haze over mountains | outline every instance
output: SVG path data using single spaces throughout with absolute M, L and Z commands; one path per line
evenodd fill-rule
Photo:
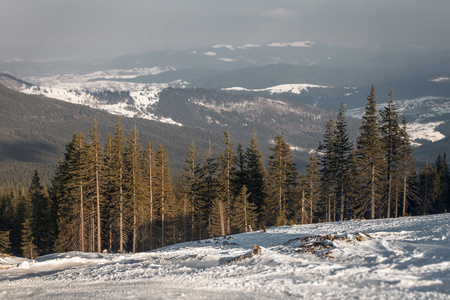
M 283 133 L 295 151 L 298 163 L 301 167 L 317 147 L 323 136 L 324 125 L 330 112 L 336 112 L 341 102 L 345 104 L 351 137 L 356 137 L 367 95 L 371 85 L 375 85 L 380 109 L 389 98 L 387 94 L 392 90 L 400 115 L 405 115 L 410 123 L 409 128 L 416 147 L 416 156 L 420 162 L 433 161 L 438 153 L 443 153 L 449 144 L 450 128 L 450 51 L 428 51 L 408 46 L 361 48 L 350 48 L 327 45 L 311 41 L 262 44 L 220 45 L 186 51 L 151 51 L 143 54 L 122 56 L 115 59 L 94 61 L 34 62 L 12 60 L 0 62 L 0 70 L 6 74 L 1 76 L 0 83 L 23 93 L 40 95 L 86 106 L 118 115 L 155 121 L 181 127 L 204 129 L 221 136 L 222 131 L 228 129 L 234 141 L 245 143 L 253 132 L 257 132 L 262 142 L 261 146 L 267 148 L 276 134 Z

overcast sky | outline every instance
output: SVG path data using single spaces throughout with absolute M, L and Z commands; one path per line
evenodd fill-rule
M 288 0 L 284 1 L 268 0 L 41 0 L 0 0 L 0 60 L 17 58 L 24 59 L 109 58 L 125 54 L 140 53 L 150 50 L 173 49 L 192 49 L 217 44 L 233 44 L 289 42 L 310 40 L 329 44 L 356 47 L 373 46 L 377 44 L 406 44 L 428 48 L 450 48 L 450 0 Z

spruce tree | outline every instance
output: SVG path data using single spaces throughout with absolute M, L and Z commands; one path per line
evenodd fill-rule
M 413 155 L 414 150 L 411 144 L 410 138 L 407 129 L 407 122 L 406 117 L 403 117 L 401 126 L 399 131 L 400 145 L 398 154 L 399 158 L 398 163 L 398 169 L 400 176 L 401 181 L 402 199 L 402 216 L 406 216 L 406 208 L 409 203 L 417 200 L 416 190 L 417 184 L 417 178 L 415 164 L 415 159 Z M 395 217 L 399 216 L 398 215 L 398 208 L 396 203 Z
M 93 207 L 95 207 L 95 219 L 97 251 L 98 253 L 102 253 L 102 227 L 101 206 L 103 205 L 101 197 L 101 177 L 103 169 L 103 150 L 100 143 L 96 117 L 94 118 L 93 127 L 90 131 L 89 136 L 89 143 L 85 150 L 85 156 L 87 169 L 88 183 L 87 188 Z
M 114 195 L 115 202 L 115 206 L 117 210 L 117 214 L 118 228 L 119 239 L 118 243 L 120 252 L 124 252 L 125 240 L 126 236 L 125 219 L 125 213 L 124 182 L 124 171 L 125 165 L 124 161 L 125 149 L 125 139 L 120 120 L 118 116 L 114 131 L 114 137 L 112 141 L 112 176 L 113 184 L 115 188 Z
M 181 180 L 183 184 L 183 192 L 184 196 L 188 198 L 188 208 L 190 208 L 190 225 L 189 231 L 190 239 L 193 240 L 195 239 L 196 228 L 199 229 L 200 224 L 196 224 L 196 216 L 201 214 L 201 209 L 199 205 L 197 196 L 196 189 L 199 183 L 199 169 L 200 167 L 198 159 L 199 154 L 194 142 L 192 142 L 189 148 L 189 151 L 185 160 L 185 165 L 182 172 L 181 176 Z
M 302 224 L 306 223 L 306 213 L 309 217 L 309 223 L 313 223 L 314 215 L 317 210 L 320 198 L 320 173 L 319 169 L 318 160 L 314 155 L 312 155 L 306 168 L 306 174 L 301 179 L 301 186 L 300 184 L 302 202 L 301 209 L 301 222 Z M 309 211 L 306 209 L 309 208 Z
M 86 186 L 86 162 L 83 154 L 86 146 L 84 136 L 80 133 L 75 133 L 72 140 L 66 146 L 64 157 L 60 162 L 55 173 L 55 176 L 52 181 L 52 197 L 56 203 L 58 214 L 58 237 L 55 251 L 71 251 L 75 250 L 82 251 L 86 251 L 86 231 L 85 220 L 87 213 L 85 184 Z
M 249 194 L 247 189 L 245 185 L 243 185 L 240 192 L 237 197 L 233 209 L 232 214 L 232 218 L 233 222 L 232 223 L 236 233 L 252 231 L 257 221 L 256 206 L 255 204 L 249 201 Z
M 214 200 L 217 196 L 217 161 L 213 154 L 213 151 L 210 140 L 208 150 L 204 155 L 203 162 L 202 162 L 198 171 L 198 181 L 195 189 L 198 199 L 198 209 L 201 213 L 198 214 L 198 239 L 202 239 L 210 235 L 212 231 L 211 228 L 211 217 L 212 207 Z
M 155 222 L 155 216 L 154 187 L 155 159 L 155 155 L 152 143 L 149 141 L 147 144 L 143 154 L 143 177 L 145 189 L 145 193 L 147 201 L 147 206 L 148 225 L 147 223 L 148 231 L 148 245 L 150 250 L 155 248 L 154 238 Z
M 340 209 L 339 211 L 340 221 L 344 221 L 344 211 L 345 203 L 349 193 L 348 188 L 349 157 L 352 149 L 352 144 L 349 139 L 347 129 L 347 124 L 344 117 L 344 110 L 342 102 L 337 116 L 336 125 L 336 143 L 334 148 L 336 152 L 335 156 L 336 162 L 336 192 L 337 196 L 336 199 L 340 199 Z
M 173 205 L 174 200 L 173 191 L 170 174 L 169 162 L 168 155 L 163 145 L 160 145 L 157 152 L 155 156 L 155 199 L 158 205 L 160 221 L 161 223 L 161 238 L 160 243 L 161 247 L 166 245 L 167 236 L 169 235 L 169 232 L 166 232 L 166 227 L 167 227 L 170 215 L 170 211 Z
M 337 180 L 339 177 L 337 174 L 338 169 L 337 160 L 337 133 L 336 124 L 332 117 L 331 112 L 329 118 L 326 124 L 323 142 L 319 142 L 318 152 L 320 155 L 319 166 L 320 164 L 321 184 L 322 189 L 321 193 L 322 197 L 322 205 L 324 208 L 326 221 L 329 222 L 335 219 L 336 212 L 335 208 L 336 204 L 336 190 L 339 190 Z M 334 218 L 331 218 L 333 214 Z
M 379 118 L 377 114 L 375 90 L 374 86 L 372 86 L 370 93 L 367 97 L 367 103 L 365 107 L 365 112 L 363 116 L 362 126 L 360 128 L 361 133 L 357 139 L 357 156 L 360 167 L 361 183 L 361 192 L 360 197 L 361 201 L 358 210 L 359 215 L 363 216 L 366 215 L 372 219 L 375 219 L 376 211 L 380 204 L 382 195 L 384 181 L 383 178 L 384 162 L 383 143 L 381 137 L 379 122 Z
M 6 231 L 0 231 L 0 256 L 1 258 L 1 254 L 9 254 L 11 250 L 10 231 L 10 230 Z
M 245 180 L 244 184 L 245 183 L 249 193 L 249 202 L 254 203 L 256 207 L 256 211 L 258 216 L 258 222 L 260 226 L 265 222 L 263 214 L 267 196 L 265 175 L 266 171 L 264 165 L 263 157 L 259 149 L 259 145 L 256 133 L 254 133 L 245 152 L 245 169 L 246 175 L 244 176 Z
M 398 122 L 398 115 L 397 110 L 393 101 L 393 92 L 389 93 L 390 99 L 384 108 L 380 113 L 381 117 L 381 127 L 380 127 L 385 158 L 386 162 L 385 167 L 385 176 L 387 184 L 386 201 L 385 205 L 386 209 L 386 217 L 390 219 L 391 215 L 392 200 L 394 191 L 397 187 L 399 182 L 399 175 L 398 171 L 399 165 L 399 151 L 401 146 L 400 133 L 400 128 Z
M 141 168 L 141 156 L 142 150 L 136 126 L 135 125 L 127 140 L 127 145 L 124 159 L 125 161 L 124 186 L 126 191 L 127 199 L 129 199 L 129 207 L 131 220 L 132 236 L 132 253 L 136 252 L 137 248 L 142 246 L 142 238 L 140 237 L 141 231 L 140 233 L 143 215 L 143 204 L 142 200 L 143 188 L 143 182 Z
M 216 208 L 219 209 L 219 218 L 223 218 L 221 214 L 223 212 L 225 220 L 225 226 L 224 231 L 220 230 L 222 235 L 230 234 L 231 218 L 230 213 L 232 205 L 233 189 L 232 183 L 234 182 L 235 178 L 235 171 L 236 167 L 235 154 L 233 150 L 233 144 L 231 141 L 228 131 L 223 131 L 223 141 L 225 145 L 223 152 L 220 156 L 218 161 L 217 188 Z
M 50 209 L 47 195 L 45 195 L 44 189 L 40 182 L 40 178 L 36 170 L 34 172 L 29 190 L 29 197 L 25 221 L 23 226 L 22 241 L 22 248 L 24 255 L 29 258 L 36 258 L 38 255 L 50 253 L 52 244 L 50 237 L 50 229 L 49 225 Z
M 296 198 L 297 174 L 289 144 L 284 141 L 284 137 L 280 134 L 274 138 L 274 147 L 270 148 L 271 152 L 269 156 L 268 171 L 268 177 L 271 178 L 269 185 L 269 202 L 267 207 L 268 213 L 271 217 L 269 221 L 274 222 L 277 226 L 286 225 L 288 220 L 295 211 Z M 273 212 L 275 213 L 269 213 L 269 211 Z

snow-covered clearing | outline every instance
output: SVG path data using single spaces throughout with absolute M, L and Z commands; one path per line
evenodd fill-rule
M 261 231 L 174 245 L 146 253 L 126 254 L 98 254 L 74 252 L 49 255 L 30 261 L 18 258 L 9 258 L 1 260 L 1 266 L 11 268 L 0 271 L 0 299 L 26 298 L 103 299 L 171 299 L 175 298 L 196 299 L 367 299 L 450 299 L 450 213 L 440 215 L 378 220 L 360 220 L 287 227 L 269 228 L 265 233 Z M 260 253 L 252 253 L 255 244 L 261 247 Z

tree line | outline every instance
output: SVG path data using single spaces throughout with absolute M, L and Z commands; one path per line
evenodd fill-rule
M 272 226 L 338 221 L 354 218 L 384 218 L 444 212 L 450 208 L 450 177 L 445 155 L 439 155 L 434 165 L 425 164 L 417 173 L 405 117 L 400 122 L 392 94 L 382 110 L 377 112 L 375 90 L 373 86 L 368 96 L 359 136 L 354 144 L 349 138 L 342 104 L 335 119 L 331 115 L 326 125 L 324 137 L 304 170 L 298 171 L 292 156 L 292 150 L 282 134 L 275 136 L 266 164 L 260 151 L 256 132 L 250 139 L 247 146 L 233 143 L 228 131 L 223 132 L 223 147 L 217 152 L 210 146 L 201 154 L 193 142 L 188 149 L 183 169 L 175 178 L 171 173 L 169 157 L 163 145 L 155 147 L 149 142 L 142 144 L 136 127 L 124 134 L 119 116 L 113 132 L 109 134 L 103 146 L 100 142 L 96 119 L 87 137 L 77 131 L 68 143 L 49 187 L 42 186 L 38 173 L 34 172 L 29 189 L 7 186 L 0 188 L 0 252 L 21 255 L 31 258 L 53 252 L 76 251 L 102 252 L 105 248 L 108 252 L 145 251 L 175 243 L 245 232 Z

